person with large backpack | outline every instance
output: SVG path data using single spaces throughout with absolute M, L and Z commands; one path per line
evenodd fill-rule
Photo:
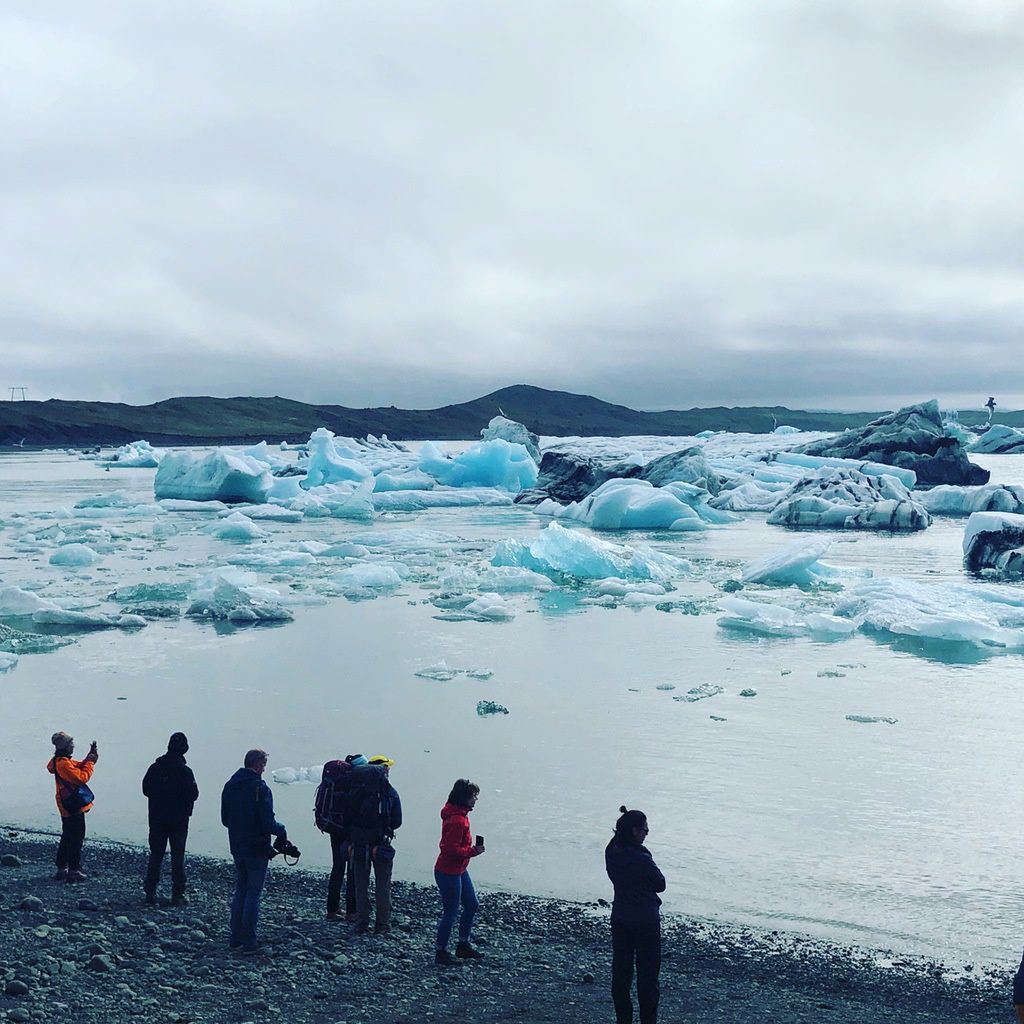
M 357 920 L 355 893 L 351 868 L 346 872 L 350 860 L 351 846 L 346 806 L 349 799 L 352 768 L 369 764 L 362 754 L 349 755 L 343 760 L 333 760 L 325 763 L 322 770 L 322 779 L 316 792 L 314 803 L 314 819 L 316 827 L 328 836 L 331 842 L 332 868 L 328 884 L 326 919 L 334 921 L 353 921 Z M 341 890 L 344 883 L 345 890 L 346 913 L 340 913 Z
M 50 737 L 55 751 L 46 768 L 55 778 L 55 799 L 62 823 L 62 832 L 55 859 L 57 871 L 54 877 L 55 881 L 77 882 L 85 880 L 87 876 L 81 869 L 81 855 L 86 833 L 85 814 L 92 808 L 94 797 L 88 785 L 99 756 L 95 739 L 86 757 L 80 760 L 73 759 L 74 739 L 64 731 L 58 731 Z
M 174 907 L 186 904 L 185 893 L 186 888 L 185 853 L 189 823 L 199 792 L 192 769 L 187 765 L 184 754 L 190 749 L 186 736 L 179 731 L 170 737 L 166 754 L 157 758 L 146 772 L 142 784 L 143 794 L 148 798 L 149 841 L 150 855 L 143 885 L 146 904 L 156 905 L 156 890 L 160 880 L 162 862 L 168 845 L 171 853 L 172 892 L 171 903 Z
M 395 831 L 402 825 L 402 810 L 399 795 L 389 781 L 389 772 L 395 761 L 381 754 L 369 759 L 368 765 L 356 765 L 350 774 L 347 816 L 351 846 L 351 872 L 355 890 L 357 921 L 356 934 L 365 934 L 369 929 L 369 882 L 371 867 L 374 875 L 376 912 L 374 933 L 381 936 L 390 930 L 392 869 L 395 852 L 392 842 Z

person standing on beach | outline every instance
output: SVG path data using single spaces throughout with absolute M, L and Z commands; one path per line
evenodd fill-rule
M 88 754 L 81 760 L 73 760 L 74 739 L 64 731 L 58 731 L 51 736 L 54 753 L 47 766 L 48 771 L 55 776 L 55 799 L 62 823 L 62 833 L 55 859 L 57 869 L 54 881 L 81 882 L 88 876 L 81 869 L 81 855 L 86 833 L 85 814 L 92 808 L 94 797 L 88 785 L 98 759 L 97 741 L 92 741 Z
M 222 823 L 228 830 L 230 849 L 234 862 L 236 883 L 231 905 L 230 928 L 230 948 L 244 955 L 256 954 L 260 950 L 256 935 L 262 893 L 270 860 L 274 854 L 270 838 L 272 834 L 283 839 L 287 837 L 285 826 L 275 820 L 271 791 L 262 778 L 268 759 L 267 752 L 253 748 L 246 753 L 243 766 L 228 780 L 222 791 L 221 812 Z
M 1018 1021 L 1024 1024 L 1024 956 L 1013 979 L 1012 990 L 1012 1000 L 1016 1016 Z
M 175 906 L 184 906 L 186 885 L 185 854 L 189 823 L 199 792 L 192 769 L 187 764 L 184 756 L 189 747 L 186 735 L 177 731 L 170 737 L 166 754 L 157 758 L 147 771 L 142 782 L 143 793 L 148 799 L 149 839 L 150 856 L 143 886 L 147 905 L 156 905 L 156 890 L 160 880 L 162 862 L 168 845 L 171 853 L 172 891 L 171 903 Z
M 322 769 L 322 778 L 314 799 L 314 820 L 318 829 L 328 835 L 331 844 L 332 868 L 328 883 L 326 919 L 330 921 L 357 921 L 356 902 L 351 863 L 351 845 L 347 809 L 352 768 L 368 764 L 367 758 L 361 754 L 349 754 L 342 760 L 332 760 L 325 763 Z M 341 896 L 343 885 L 345 892 L 345 913 L 341 911 Z
M 455 783 L 441 812 L 442 830 L 434 875 L 440 896 L 442 908 L 437 930 L 435 963 L 439 966 L 452 966 L 458 962 L 448 951 L 450 936 L 461 904 L 461 912 L 455 957 L 462 959 L 482 959 L 483 955 L 470 944 L 473 918 L 480 907 L 468 869 L 469 860 L 486 852 L 481 837 L 474 843 L 468 816 L 477 803 L 480 787 L 466 779 L 459 779 Z
M 660 899 L 658 894 L 666 890 L 666 880 L 644 844 L 649 832 L 647 819 L 643 812 L 622 807 L 615 828 L 615 833 L 605 849 L 606 870 L 614 888 L 611 922 L 613 954 L 612 971 L 612 994 L 617 1024 L 633 1024 L 633 1006 L 630 994 L 635 962 L 636 968 L 640 1024 L 656 1024 L 660 992 L 659 977 L 661 960 Z
M 364 765 L 353 765 L 350 787 L 350 820 L 351 864 L 350 871 L 355 893 L 357 921 L 356 934 L 366 934 L 369 929 L 369 882 L 371 867 L 374 875 L 376 913 L 374 931 L 375 935 L 386 935 L 390 929 L 392 871 L 395 851 L 391 841 L 395 832 L 402 824 L 402 809 L 399 794 L 390 783 L 389 774 L 395 760 L 383 755 L 375 755 Z

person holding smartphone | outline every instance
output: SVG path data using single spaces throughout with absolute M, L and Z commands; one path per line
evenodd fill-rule
M 56 789 L 55 798 L 62 823 L 62 832 L 55 859 L 57 871 L 54 877 L 55 881 L 77 882 L 85 880 L 87 876 L 81 868 L 81 856 L 86 832 L 85 815 L 93 806 L 94 795 L 88 785 L 98 758 L 97 742 L 93 740 L 85 759 L 73 760 L 74 739 L 64 731 L 58 731 L 50 737 L 55 751 L 46 768 L 55 778 Z
M 457 779 L 441 812 L 442 830 L 434 874 L 441 901 L 441 914 L 438 922 L 435 961 L 438 966 L 453 966 L 460 960 L 482 959 L 483 955 L 470 944 L 472 924 L 479 904 L 468 868 L 470 859 L 483 854 L 485 850 L 482 835 L 473 840 L 468 816 L 478 801 L 480 787 L 466 779 Z M 454 959 L 447 949 L 456 916 L 459 916 L 458 940 Z

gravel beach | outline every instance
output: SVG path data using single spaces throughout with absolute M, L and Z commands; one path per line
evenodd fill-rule
M 483 891 L 477 938 L 486 960 L 441 970 L 432 963 L 437 900 L 434 890 L 396 881 L 394 928 L 388 937 L 354 936 L 353 926 L 324 920 L 325 877 L 274 861 L 264 899 L 259 933 L 267 955 L 242 959 L 227 948 L 227 905 L 234 877 L 229 862 L 191 857 L 188 907 L 145 907 L 140 882 L 146 855 L 142 850 L 88 840 L 84 865 L 90 879 L 75 885 L 51 882 L 54 838 L 5 826 L 0 829 L 0 1020 L 23 1022 L 230 1024 L 280 1019 L 296 1024 L 451 1022 L 611 1022 L 608 907 Z M 984 969 L 839 946 L 784 933 L 755 931 L 672 916 L 665 919 L 661 1021 L 812 1022 L 931 1024 L 1010 1021 L 1010 967 Z

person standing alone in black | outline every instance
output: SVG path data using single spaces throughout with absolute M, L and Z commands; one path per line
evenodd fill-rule
M 187 766 L 184 756 L 189 747 L 186 735 L 177 731 L 170 737 L 167 753 L 157 758 L 147 771 L 142 784 L 143 793 L 149 800 L 149 839 L 150 855 L 144 883 L 145 901 L 151 905 L 156 904 L 156 890 L 160 880 L 162 862 L 169 843 L 171 852 L 172 905 L 180 906 L 185 904 L 186 875 L 185 868 L 185 851 L 190 817 L 199 794 L 192 769 Z
M 633 1024 L 633 1006 L 630 995 L 635 961 L 640 1024 L 656 1024 L 660 992 L 659 977 L 661 960 L 660 899 L 657 894 L 666 890 L 666 881 L 644 844 L 649 831 L 646 816 L 639 810 L 628 810 L 623 806 L 615 827 L 615 833 L 605 850 L 606 871 L 615 888 L 611 918 L 613 954 L 612 973 L 612 994 L 617 1024 Z

